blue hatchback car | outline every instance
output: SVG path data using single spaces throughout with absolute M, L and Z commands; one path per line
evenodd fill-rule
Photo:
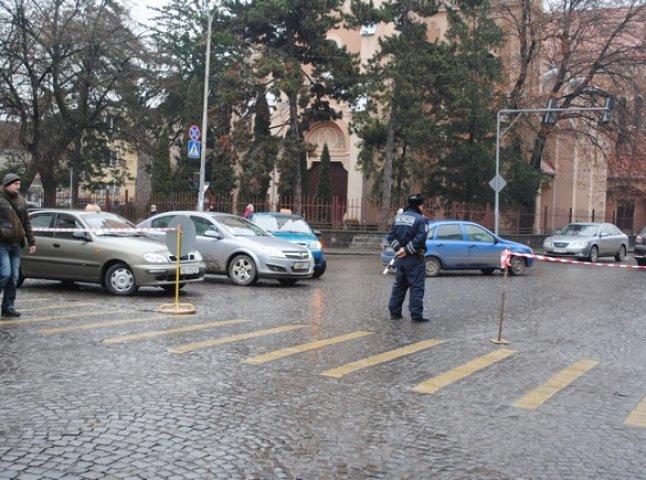
M 259 226 L 274 236 L 290 242 L 306 246 L 310 250 L 315 262 L 313 278 L 318 278 L 326 271 L 326 261 L 323 250 L 321 240 L 317 237 L 320 233 L 313 231 L 309 225 L 302 216 L 296 214 L 286 213 L 258 212 L 250 215 L 247 219 Z
M 496 269 L 500 269 L 500 262 L 501 252 L 507 248 L 513 253 L 533 254 L 532 249 L 525 245 L 501 238 L 479 224 L 466 221 L 429 221 L 427 238 L 426 243 L 427 251 L 425 255 L 426 267 L 426 275 L 430 277 L 437 276 L 441 270 L 456 270 L 479 269 L 485 274 L 492 274 Z M 512 256 L 509 272 L 513 275 L 522 275 L 527 267 L 531 266 L 533 262 L 531 258 Z M 381 259 L 384 266 L 388 265 L 395 254 L 383 238 Z

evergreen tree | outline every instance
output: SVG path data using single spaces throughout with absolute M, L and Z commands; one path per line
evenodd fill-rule
M 427 111 L 439 103 L 437 96 L 438 73 L 443 72 L 443 46 L 427 41 L 425 18 L 434 14 L 437 10 L 436 2 L 423 0 L 402 0 L 384 3 L 380 9 L 374 9 L 371 2 L 352 2 L 355 24 L 373 24 L 379 22 L 391 22 L 395 29 L 394 35 L 380 39 L 380 50 L 369 62 L 363 86 L 365 107 L 354 113 L 352 127 L 362 140 L 359 162 L 365 175 L 374 175 L 380 181 L 374 185 L 381 202 L 381 222 L 384 226 L 390 219 L 393 195 L 397 201 L 409 190 L 411 177 L 415 172 L 415 162 L 427 155 L 437 135 L 437 129 Z
M 325 143 L 322 151 L 319 168 L 319 174 L 316 193 L 316 196 L 319 201 L 325 203 L 330 203 L 332 200 L 331 166 L 331 160 L 328 145 Z
M 502 43 L 502 32 L 492 19 L 488 0 L 457 0 L 458 9 L 454 10 L 448 7 L 448 26 L 446 41 L 449 47 L 447 63 L 445 92 L 442 111 L 446 112 L 441 121 L 444 145 L 436 162 L 427 173 L 426 189 L 449 200 L 485 203 L 493 201 L 493 190 L 487 185 L 495 173 L 494 147 L 495 143 L 495 123 L 496 87 L 502 79 L 502 66 L 500 61 L 489 52 L 498 50 Z
M 339 118 L 340 113 L 330 106 L 329 99 L 346 100 L 350 98 L 356 72 L 352 58 L 344 48 L 339 48 L 335 42 L 327 39 L 327 33 L 341 23 L 340 9 L 344 2 L 340 0 L 283 0 L 279 2 L 272 0 L 257 0 L 253 2 L 237 0 L 229 2 L 237 27 L 237 33 L 255 47 L 258 78 L 268 78 L 271 82 L 270 89 L 277 98 L 284 96 L 288 104 L 287 135 L 282 143 L 281 156 L 278 165 L 281 175 L 280 191 L 293 191 L 297 210 L 301 210 L 304 179 L 303 164 L 312 149 L 305 141 L 303 132 L 307 130 L 312 122 Z M 291 184 L 291 189 L 284 183 L 289 179 Z

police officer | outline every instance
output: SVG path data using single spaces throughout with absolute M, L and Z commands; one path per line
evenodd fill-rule
M 396 263 L 396 277 L 389 302 L 389 308 L 391 319 L 396 320 L 402 319 L 402 307 L 407 290 L 410 288 L 409 308 L 413 322 L 426 322 L 430 319 L 423 317 L 423 302 L 425 282 L 425 267 L 424 254 L 426 250 L 425 244 L 427 231 L 427 223 L 421 212 L 424 197 L 420 194 L 412 194 L 407 198 L 408 204 L 407 208 L 395 217 L 391 230 L 387 237 L 387 241 L 393 249 L 397 258 Z

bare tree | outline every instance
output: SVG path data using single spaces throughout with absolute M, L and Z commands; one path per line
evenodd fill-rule
M 621 96 L 639 89 L 634 72 L 644 66 L 646 59 L 646 39 L 643 34 L 646 23 L 646 3 L 642 0 L 615 0 L 611 2 L 600 0 L 520 0 L 516 2 L 504 2 L 500 7 L 502 16 L 512 28 L 512 37 L 517 39 L 518 67 L 512 72 L 508 102 L 510 108 L 544 108 L 548 100 L 553 108 L 604 106 L 607 98 Z M 539 170 L 546 143 L 551 133 L 566 121 L 576 118 L 581 132 L 597 145 L 602 132 L 609 133 L 610 126 L 599 122 L 599 115 L 575 110 L 568 112 L 555 112 L 544 117 L 534 136 L 530 162 L 532 167 Z M 535 96 L 537 81 L 544 81 L 546 98 Z M 539 74 L 544 68 L 548 71 L 539 79 Z M 545 10 L 540 10 L 541 2 Z
M 71 156 L 80 162 L 81 155 L 78 150 L 84 144 L 77 140 L 87 135 L 102 131 L 106 135 L 112 129 L 105 117 L 127 111 L 127 99 L 131 101 L 137 96 L 132 93 L 138 77 L 138 56 L 143 49 L 124 23 L 124 11 L 117 3 L 109 0 L 0 0 L 0 113 L 8 120 L 20 123 L 20 143 L 31 156 L 32 171 L 40 173 L 43 184 L 45 205 L 53 205 L 61 173 L 61 165 L 67 158 L 69 149 L 75 145 L 77 154 Z

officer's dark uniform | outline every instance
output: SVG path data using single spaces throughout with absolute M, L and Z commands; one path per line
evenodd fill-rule
M 396 277 L 389 303 L 389 308 L 392 319 L 402 319 L 402 307 L 407 290 L 410 288 L 409 306 L 412 320 L 420 322 L 428 321 L 423 315 L 423 302 L 425 282 L 425 267 L 424 254 L 426 250 L 425 244 L 427 232 L 427 223 L 419 208 L 422 204 L 424 199 L 419 193 L 408 197 L 408 207 L 400 214 L 396 216 L 390 232 L 386 238 L 396 255 L 402 247 L 407 254 L 396 259 Z

